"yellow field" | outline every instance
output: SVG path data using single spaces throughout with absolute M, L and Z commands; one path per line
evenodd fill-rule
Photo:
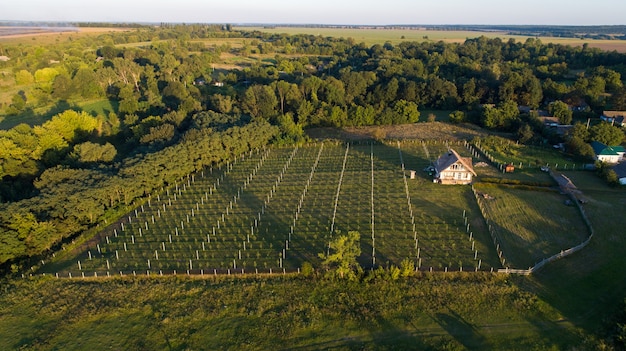
M 294 27 L 275 27 L 271 28 L 257 27 L 238 27 L 237 30 L 256 30 L 269 33 L 304 34 L 320 35 L 326 37 L 335 37 L 352 38 L 358 43 L 362 42 L 369 46 L 389 42 L 393 44 L 398 44 L 404 41 L 423 41 L 427 40 L 436 41 L 443 41 L 449 43 L 463 43 L 466 39 L 484 36 L 490 38 L 494 38 L 498 37 L 507 40 L 511 38 L 523 43 L 530 36 L 508 35 L 503 32 L 489 31 L 452 31 L 417 29 L 367 29 L 345 28 L 316 28 Z M 581 46 L 586 42 L 591 47 L 599 48 L 605 50 L 615 50 L 619 52 L 626 52 L 626 41 L 616 40 L 598 40 L 570 38 L 542 37 L 538 38 L 544 43 L 554 43 L 573 46 Z
M 0 44 L 10 44 L 31 43 L 37 45 L 42 45 L 63 42 L 81 37 L 93 35 L 97 35 L 116 32 L 134 30 L 133 28 L 108 28 L 87 27 L 83 28 L 74 28 L 63 31 L 47 31 L 44 29 L 39 29 L 33 32 L 20 34 L 0 35 Z M 1 31 L 4 27 L 0 27 Z

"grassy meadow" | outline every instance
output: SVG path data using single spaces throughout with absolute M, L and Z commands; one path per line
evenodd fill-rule
M 543 259 L 558 253 L 562 250 L 576 246 L 586 240 L 589 235 L 588 230 L 576 206 L 564 204 L 570 198 L 556 191 L 540 191 L 513 189 L 482 185 L 476 187 L 477 191 L 487 194 L 493 198 L 484 201 L 488 220 L 495 229 L 498 240 L 509 267 L 523 269 L 533 266 Z
M 546 146 L 544 147 L 520 144 L 505 138 L 493 136 L 489 136 L 485 138 L 476 138 L 471 142 L 486 155 L 492 157 L 495 162 L 503 164 L 511 164 L 515 166 L 517 170 L 532 169 L 540 169 L 543 165 L 556 170 L 579 169 L 584 169 L 584 163 L 577 163 L 567 157 L 559 150 Z
M 397 281 L 381 279 L 365 282 L 336 282 L 320 278 L 264 277 L 202 279 L 180 278 L 115 278 L 100 280 L 62 280 L 39 278 L 4 283 L 0 304 L 0 349 L 44 350 L 125 349 L 141 350 L 154 349 L 184 350 L 193 349 L 292 349 L 315 350 L 390 349 L 451 350 L 484 349 L 530 350 L 560 349 L 581 342 L 579 331 L 559 313 L 532 294 L 522 290 L 503 275 L 450 273 L 446 275 L 427 274 Z
M 48 31 L 42 30 L 36 33 L 26 33 L 0 36 L 0 44 L 12 45 L 13 44 L 46 45 L 63 43 L 85 37 L 95 36 L 110 33 L 133 30 L 132 28 L 107 28 L 85 27 L 83 28 L 75 28 L 65 31 L 60 32 L 56 31 Z
M 626 259 L 623 248 L 626 244 L 626 239 L 623 234 L 626 222 L 622 214 L 626 201 L 626 190 L 622 188 L 610 188 L 592 172 L 564 172 L 590 201 L 583 206 L 596 233 L 588 246 L 578 253 L 568 258 L 550 264 L 529 279 L 522 281 L 523 288 L 535 292 L 550 305 L 556 308 L 577 325 L 589 331 L 606 333 L 607 316 L 611 316 L 623 308 L 626 286 L 626 274 L 621 267 L 626 267 Z

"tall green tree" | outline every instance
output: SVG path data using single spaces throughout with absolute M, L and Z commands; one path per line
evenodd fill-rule
M 75 92 L 75 88 L 71 79 L 68 74 L 63 73 L 56 76 L 52 84 L 52 96 L 57 99 L 66 100 L 70 98 Z
M 399 124 L 406 123 L 414 123 L 419 121 L 420 114 L 417 104 L 413 102 L 400 99 L 402 100 L 395 101 L 394 107 L 394 111 L 397 119 L 394 121 Z
M 602 122 L 590 128 L 590 136 L 591 140 L 600 142 L 606 145 L 612 146 L 619 145 L 624 142 L 624 137 L 625 137 L 623 129 L 621 127 L 613 126 L 610 123 Z
M 270 119 L 276 115 L 276 108 L 278 104 L 278 100 L 274 91 L 270 86 L 262 85 L 254 85 L 246 90 L 242 99 L 242 105 L 243 111 L 249 114 L 254 118 L 259 118 Z
M 16 85 L 28 85 L 34 83 L 34 79 L 33 75 L 27 70 L 23 69 L 15 73 L 15 81 Z
M 85 142 L 74 146 L 73 151 L 71 156 L 79 162 L 84 163 L 92 163 L 103 162 L 107 163 L 113 161 L 113 160 L 117 154 L 117 150 L 112 144 L 108 143 L 102 145 L 95 143 L 89 142 Z
M 91 99 L 95 98 L 102 97 L 104 92 L 102 88 L 98 83 L 96 73 L 92 69 L 88 68 L 80 68 L 76 73 L 72 79 L 72 84 L 76 92 L 82 97 L 86 99 Z
M 548 110 L 551 115 L 558 118 L 560 124 L 566 125 L 571 123 L 572 119 L 573 113 L 567 104 L 561 101 L 555 101 L 549 105 Z

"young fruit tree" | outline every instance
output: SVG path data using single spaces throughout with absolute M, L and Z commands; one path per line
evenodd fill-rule
M 343 234 L 339 233 L 331 240 L 330 245 L 331 250 L 328 254 L 320 253 L 319 256 L 323 261 L 323 265 L 328 269 L 334 269 L 338 276 L 342 279 L 346 278 L 351 280 L 357 278 L 357 273 L 361 270 L 356 258 L 361 254 L 360 243 L 360 233 L 356 231 L 348 231 L 347 234 Z

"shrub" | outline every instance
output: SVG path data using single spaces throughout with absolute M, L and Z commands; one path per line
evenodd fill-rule
M 304 277 L 309 277 L 313 275 L 314 271 L 314 269 L 311 263 L 307 262 L 305 262 L 302 264 L 301 273 Z
M 415 270 L 415 263 L 411 260 L 407 258 L 405 258 L 401 263 L 401 274 L 403 277 L 407 277 L 413 274 Z

